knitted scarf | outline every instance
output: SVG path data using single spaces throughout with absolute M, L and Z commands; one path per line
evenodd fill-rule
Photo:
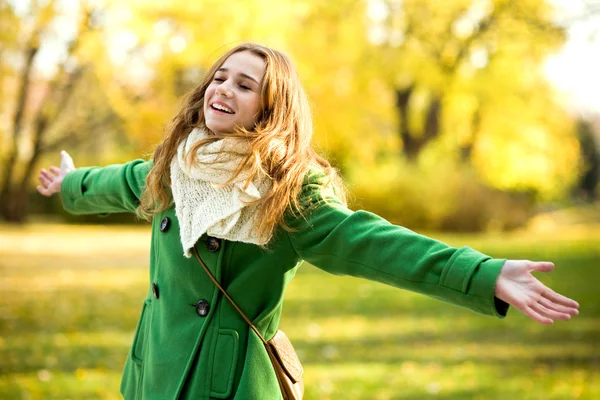
M 225 185 L 237 169 L 240 163 L 250 152 L 250 147 L 247 141 L 234 138 L 225 138 L 201 147 L 196 153 L 196 163 L 190 166 L 186 162 L 186 157 L 195 142 L 210 137 L 206 129 L 194 128 L 187 139 L 181 143 L 171 164 L 171 185 L 176 214 L 180 227 L 180 237 L 185 257 L 191 258 L 191 250 L 200 237 L 205 234 L 224 239 L 260 245 L 266 244 L 267 240 L 257 235 L 258 215 L 261 208 L 260 204 L 248 205 L 249 202 L 259 200 L 269 191 L 271 184 L 268 177 L 255 178 L 249 185 L 245 186 L 249 171 L 242 171 L 232 183 Z

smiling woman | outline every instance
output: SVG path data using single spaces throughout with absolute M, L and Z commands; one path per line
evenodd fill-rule
M 286 339 L 278 331 L 285 290 L 303 260 L 335 275 L 350 275 L 417 292 L 487 315 L 503 318 L 511 305 L 535 321 L 549 325 L 555 319 L 567 320 L 578 313 L 578 304 L 546 287 L 530 273 L 552 271 L 553 263 L 494 259 L 468 247 L 456 248 L 395 225 L 372 213 L 347 209 L 342 185 L 335 169 L 311 148 L 312 126 L 309 104 L 291 61 L 280 52 L 257 44 L 243 44 L 229 51 L 216 62 L 199 86 L 184 99 L 183 105 L 150 161 L 138 160 L 102 168 L 76 168 L 67 152 L 62 152 L 61 166 L 41 171 L 39 192 L 48 196 L 60 191 L 65 209 L 76 214 L 133 211 L 152 220 L 152 230 L 149 281 L 138 324 L 123 375 L 121 390 L 126 399 L 287 399 L 284 381 L 300 381 L 303 368 L 294 362 L 294 352 L 288 342 L 283 353 L 276 353 L 264 341 Z M 284 360 L 284 368 L 276 371 L 273 366 Z
M 231 55 L 217 71 L 213 80 L 206 90 L 204 100 L 204 113 L 206 127 L 214 133 L 225 134 L 233 131 L 237 126 L 250 130 L 253 126 L 260 110 L 262 81 L 265 73 L 265 61 L 260 57 L 248 51 L 243 51 Z

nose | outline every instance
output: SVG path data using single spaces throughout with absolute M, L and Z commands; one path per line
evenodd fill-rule
M 231 97 L 232 93 L 231 89 L 227 81 L 224 81 L 226 82 L 222 82 L 220 85 L 219 84 L 215 90 L 216 95 L 221 95 L 227 98 Z

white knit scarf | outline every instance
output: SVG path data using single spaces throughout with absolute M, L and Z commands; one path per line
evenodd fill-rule
M 254 180 L 245 188 L 245 183 L 248 177 L 248 171 L 242 171 L 231 184 L 224 185 L 232 176 L 245 156 L 250 153 L 250 147 L 247 141 L 234 138 L 225 138 L 203 146 L 196 152 L 196 164 L 190 166 L 186 164 L 186 157 L 195 142 L 210 137 L 206 129 L 194 128 L 187 139 L 181 143 L 171 164 L 171 182 L 176 214 L 180 225 L 180 237 L 185 257 L 191 258 L 191 250 L 199 238 L 204 234 L 228 240 L 263 245 L 269 240 L 257 235 L 258 215 L 261 208 L 261 204 L 246 205 L 250 202 L 261 199 L 270 189 L 271 183 L 266 176 Z

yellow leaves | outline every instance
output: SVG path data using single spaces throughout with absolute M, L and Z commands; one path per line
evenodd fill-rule
M 75 375 L 76 379 L 81 381 L 86 379 L 88 374 L 87 370 L 80 368 L 79 368 L 75 370 Z
M 79 40 L 79 44 L 76 50 L 76 55 L 78 59 L 78 63 L 81 64 L 93 63 L 95 71 L 104 71 L 111 67 L 106 56 L 106 48 L 101 33 L 94 31 L 86 31 Z
M 52 0 L 48 1 L 42 1 L 44 2 L 34 1 L 33 6 L 34 9 L 39 7 L 37 14 L 38 17 L 37 24 L 38 29 L 45 29 L 56 16 L 56 11 L 55 6 L 56 0 Z
M 125 30 L 135 34 L 141 48 L 154 50 L 142 57 L 154 74 L 153 95 L 133 109 L 118 107 L 127 121 L 128 130 L 140 149 L 145 149 L 161 137 L 162 128 L 175 107 L 168 107 L 177 101 L 172 88 L 174 79 L 173 70 L 206 69 L 227 47 L 245 40 L 256 40 L 289 52 L 297 65 L 315 109 L 315 141 L 340 163 L 371 165 L 377 162 L 378 154 L 396 154 L 400 148 L 394 89 L 415 83 L 414 110 L 409 117 L 412 132 L 422 132 L 424 119 L 431 96 L 440 93 L 445 96 L 442 122 L 445 151 L 456 151 L 457 145 L 469 146 L 477 134 L 484 136 L 480 149 L 493 149 L 502 159 L 518 157 L 522 161 L 508 171 L 486 163 L 479 163 L 483 174 L 498 187 L 507 188 L 533 184 L 547 188 L 551 179 L 566 177 L 567 173 L 555 174 L 546 149 L 526 141 L 510 146 L 485 136 L 510 131 L 523 125 L 552 137 L 558 129 L 553 126 L 564 122 L 542 122 L 539 117 L 524 119 L 517 111 L 510 117 L 513 127 L 496 127 L 490 122 L 477 133 L 473 123 L 474 112 L 480 112 L 482 121 L 493 121 L 507 112 L 502 104 L 511 107 L 509 97 L 524 86 L 535 87 L 540 72 L 532 67 L 540 58 L 531 56 L 533 46 L 541 55 L 553 40 L 552 33 L 531 33 L 525 20 L 517 18 L 520 8 L 527 10 L 529 19 L 543 24 L 547 17 L 544 6 L 533 0 L 517 5 L 502 2 L 455 0 L 442 7 L 435 1 L 407 1 L 401 3 L 376 1 L 360 2 L 275 1 L 271 0 L 239 1 L 234 13 L 228 4 L 214 0 L 191 3 L 179 0 L 174 2 L 156 1 L 128 1 L 115 8 L 121 16 L 110 30 Z M 375 24 L 383 30 L 390 45 L 376 46 L 369 42 L 368 32 Z M 573 161 L 573 144 L 567 142 L 565 155 L 567 162 Z M 493 13 L 493 26 L 486 32 L 478 31 Z M 449 71 L 461 61 L 463 66 L 454 77 Z M 548 181 L 539 185 L 534 182 L 541 173 Z M 549 146 L 562 146 L 564 141 L 551 139 Z M 392 35 L 403 34 L 402 40 L 393 44 Z M 473 37 L 473 48 L 467 47 Z
M 12 8 L 0 1 L 0 26 L 3 26 L 0 30 L 0 51 L 4 51 L 7 49 L 13 48 L 17 45 L 16 40 L 19 36 L 19 29 L 20 21 Z
M 523 190 L 535 190 L 543 197 L 555 197 L 564 191 L 575 179 L 578 168 L 579 147 L 574 137 L 553 131 L 553 127 L 540 124 L 522 122 L 516 126 L 509 120 L 496 120 L 496 124 L 486 126 L 487 134 L 482 136 L 476 147 L 473 162 L 481 170 L 488 181 L 495 186 L 502 189 L 517 188 Z
M 494 186 L 503 189 L 525 188 L 555 195 L 572 183 L 577 170 L 577 148 L 568 116 L 547 100 L 551 95 L 540 74 L 539 65 L 549 52 L 563 42 L 565 32 L 549 23 L 551 6 L 542 0 L 524 0 L 516 3 L 502 0 L 450 0 L 440 6 L 439 0 L 413 0 L 395 1 L 240 0 L 233 3 L 220 0 L 107 0 L 91 2 L 99 8 L 100 32 L 88 32 L 77 53 L 79 62 L 92 62 L 98 83 L 90 84 L 88 92 L 98 94 L 98 102 L 106 101 L 123 122 L 122 129 L 133 146 L 130 157 L 147 154 L 162 137 L 164 127 L 176 111 L 182 91 L 179 76 L 188 76 L 184 90 L 198 83 L 201 75 L 224 51 L 243 41 L 257 41 L 282 50 L 290 55 L 296 64 L 313 105 L 315 120 L 315 142 L 347 171 L 356 168 L 370 169 L 387 157 L 400 157 L 399 119 L 394 90 L 415 85 L 408 124 L 416 137 L 422 134 L 427 110 L 433 95 L 443 98 L 440 141 L 426 148 L 425 163 L 430 164 L 442 155 L 454 154 L 457 159 L 459 148 L 475 144 L 474 159 L 478 173 Z M 48 1 L 38 17 L 48 21 L 56 12 Z M 8 29 L 0 33 L 3 48 L 15 40 Z M 9 10 L 0 10 L 0 21 L 15 21 Z M 375 29 L 381 40 L 375 42 L 368 37 Z M 78 97 L 79 101 L 94 107 L 88 98 Z
M 127 130 L 132 140 L 138 148 L 146 150 L 147 153 L 153 150 L 154 146 L 162 140 L 164 133 L 164 127 L 167 121 L 171 119 L 176 112 L 176 110 L 173 104 L 166 104 L 159 98 L 154 98 L 137 105 L 133 114 L 127 116 Z

